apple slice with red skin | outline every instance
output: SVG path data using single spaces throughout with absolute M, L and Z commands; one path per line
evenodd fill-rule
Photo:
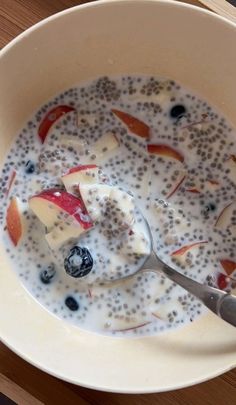
M 208 183 L 214 186 L 219 186 L 220 184 L 218 181 L 214 180 L 207 180 Z
M 208 241 L 197 241 L 199 242 L 194 242 L 194 243 L 183 246 L 179 249 L 171 253 L 172 258 L 173 257 L 176 256 L 180 256 L 185 254 L 188 251 L 195 247 L 208 243 Z
M 201 192 L 196 188 L 190 188 L 186 189 L 186 192 L 190 192 L 195 194 L 199 194 Z
M 98 183 L 99 180 L 98 175 L 98 171 L 99 169 L 97 165 L 91 165 L 81 165 L 71 168 L 66 174 L 61 177 L 61 179 L 67 191 L 68 192 L 73 194 L 75 186 L 77 186 L 80 184 L 94 184 Z
M 235 154 L 231 154 L 227 160 L 226 159 L 225 165 L 228 170 L 228 174 L 227 175 L 234 184 L 236 184 L 236 156 Z
M 230 276 L 236 269 L 236 262 L 233 261 L 228 259 L 224 259 L 220 260 L 220 263 L 224 270 L 227 275 Z
M 222 273 L 218 273 L 216 282 L 219 289 L 224 290 L 229 290 L 233 288 L 235 288 L 236 284 L 236 279 L 234 278 L 232 278 L 227 275 Z
M 90 218 L 82 200 L 67 192 L 56 188 L 51 189 L 47 189 L 34 196 L 29 199 L 29 205 L 32 210 L 44 225 L 49 229 L 53 227 L 63 219 L 63 217 L 71 219 L 71 221 L 77 221 L 85 231 L 86 230 L 90 229 L 93 225 L 91 218 Z
M 175 186 L 173 190 L 169 192 L 169 193 L 166 197 L 166 199 L 170 199 L 178 190 L 183 183 L 186 177 L 186 175 L 184 174 Z
M 13 197 L 11 200 L 9 205 L 7 209 L 6 218 L 6 224 L 8 233 L 14 245 L 17 246 L 23 234 L 23 225 L 22 216 L 20 210 L 19 201 L 17 197 Z
M 184 158 L 182 154 L 173 148 L 168 145 L 162 144 L 150 144 L 148 145 L 147 146 L 147 152 L 150 154 L 158 155 L 161 156 L 174 159 L 179 161 L 182 163 L 184 162 Z
M 112 332 L 126 332 L 137 329 L 141 328 L 151 323 L 151 321 L 146 321 L 148 322 L 145 322 L 141 324 L 134 326 L 122 329 L 113 329 Z
M 38 131 L 39 138 L 40 138 L 43 144 L 51 127 L 57 120 L 65 114 L 69 113 L 67 112 L 75 111 L 75 108 L 71 106 L 65 105 L 59 105 L 50 110 L 46 115 L 41 122 L 39 126 Z
M 230 226 L 231 224 L 231 215 L 236 208 L 236 202 L 234 201 L 225 206 L 220 213 L 215 223 L 215 227 L 222 228 L 226 228 Z
M 219 273 L 217 277 L 217 285 L 220 290 L 225 290 L 229 285 L 229 281 L 228 277 L 224 274 L 223 273 Z
M 12 186 L 14 183 L 16 176 L 17 173 L 15 169 L 13 169 L 9 178 L 9 180 L 7 188 L 5 195 L 6 197 L 8 196 Z
M 142 121 L 135 117 L 125 112 L 116 109 L 112 109 L 113 114 L 115 115 L 128 127 L 129 131 L 138 136 L 147 139 L 149 139 L 150 135 L 150 127 Z

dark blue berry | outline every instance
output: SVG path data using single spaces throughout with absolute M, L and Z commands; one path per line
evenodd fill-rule
M 88 249 L 84 247 L 74 246 L 70 251 L 68 256 L 64 259 L 64 267 L 67 274 L 73 277 L 78 278 L 84 277 L 88 274 L 89 274 L 92 269 L 93 265 L 93 259 Z
M 205 210 L 203 211 L 208 212 L 212 212 L 216 210 L 216 205 L 213 203 L 212 202 L 208 203 L 205 207 Z
M 176 105 L 171 108 L 170 113 L 171 118 L 178 119 L 179 119 L 185 115 L 186 111 L 186 110 L 185 106 L 184 106 L 180 104 L 178 105 Z
M 210 218 L 209 217 L 209 215 L 210 213 L 215 211 L 216 209 L 216 205 L 214 203 L 210 202 L 211 203 L 206 204 L 202 212 L 206 219 Z
M 26 174 L 30 174 L 34 173 L 35 169 L 35 164 L 30 160 L 28 161 L 27 162 L 25 166 L 25 172 Z
M 52 280 L 55 275 L 56 271 L 55 270 L 54 265 L 49 265 L 47 269 L 42 270 L 40 274 L 40 279 L 43 284 L 47 284 L 51 283 Z
M 79 309 L 79 305 L 75 298 L 71 297 L 73 296 L 68 296 L 65 300 L 65 305 L 72 311 L 77 311 Z

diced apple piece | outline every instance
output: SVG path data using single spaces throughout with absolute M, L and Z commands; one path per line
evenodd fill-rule
M 151 248 L 150 241 L 147 234 L 141 231 L 135 226 L 132 229 L 132 234 L 128 237 L 127 242 L 127 251 L 141 256 L 143 255 L 148 256 L 151 252 Z
M 15 169 L 14 168 L 10 175 L 8 184 L 5 195 L 6 197 L 8 196 L 12 186 L 13 186 L 13 185 L 15 181 L 16 175 L 17 173 Z
M 223 268 L 225 272 L 228 276 L 232 276 L 231 275 L 236 269 L 236 262 L 228 259 L 223 259 L 221 260 L 220 261 L 221 265 Z
M 104 214 L 106 210 L 107 202 L 110 196 L 111 190 L 111 186 L 103 184 L 81 184 L 79 187 L 79 191 L 87 210 L 93 221 L 97 220 L 101 217 L 100 216 Z
M 95 159 L 103 156 L 119 147 L 119 142 L 116 136 L 111 132 L 107 132 L 100 138 L 98 139 L 92 147 L 91 153 L 93 154 L 91 156 L 95 155 L 96 156 Z
M 126 332 L 141 328 L 147 326 L 147 325 L 153 323 L 150 321 L 145 322 L 140 324 L 136 324 L 132 326 L 126 327 L 128 328 L 116 329 L 112 329 L 112 332 Z
M 143 138 L 149 139 L 150 135 L 150 130 L 149 126 L 142 121 L 135 117 L 125 112 L 116 109 L 112 109 L 113 114 L 114 114 L 127 126 L 131 133 Z
M 9 205 L 7 209 L 6 218 L 6 224 L 8 233 L 14 245 L 17 246 L 20 241 L 23 234 L 23 223 L 21 211 L 20 206 L 20 202 L 18 198 L 14 196 L 11 200 Z
M 176 193 L 183 183 L 186 177 L 185 172 L 181 171 L 180 170 L 177 182 L 174 186 L 172 190 L 167 194 L 166 199 L 169 199 Z
M 81 139 L 76 136 L 64 135 L 63 134 L 60 138 L 60 144 L 63 148 L 68 147 L 72 147 L 75 151 L 80 152 L 80 153 L 85 151 L 88 146 L 87 142 L 85 140 Z
M 230 203 L 223 208 L 218 217 L 215 224 L 215 227 L 225 229 L 229 227 L 231 227 L 232 223 L 231 219 L 234 214 L 234 212 L 236 209 L 236 203 L 235 201 L 231 203 Z
M 207 180 L 203 183 L 205 184 L 201 184 L 200 182 L 191 182 L 193 183 L 192 187 L 187 187 L 185 190 L 186 192 L 195 194 L 199 194 L 202 192 L 213 192 L 219 189 L 221 185 L 220 184 L 218 181 L 214 180 Z
M 175 251 L 171 253 L 172 258 L 174 255 L 175 257 L 178 256 L 184 255 L 186 252 L 194 248 L 203 244 L 205 244 L 209 242 L 207 241 L 198 241 L 200 242 L 195 242 L 191 244 L 186 245 Z
M 64 174 L 61 178 L 62 181 L 65 187 L 68 192 L 73 194 L 74 192 L 74 187 L 79 185 L 80 184 L 93 184 L 98 183 L 99 180 L 98 175 L 98 170 L 99 170 L 97 165 L 82 165 L 71 168 L 65 175 Z
M 161 144 L 149 144 L 148 146 L 147 144 L 147 149 L 148 153 L 165 157 L 174 159 L 179 161 L 182 163 L 184 162 L 184 158 L 182 154 L 176 150 L 171 147 L 167 145 Z
M 92 227 L 92 222 L 84 205 L 81 199 L 77 198 L 71 194 L 67 193 L 66 191 L 54 188 L 55 189 L 51 189 L 45 190 L 29 199 L 29 205 L 32 210 L 44 225 L 49 229 L 51 229 L 63 220 L 66 221 L 70 220 L 73 221 L 75 220 L 86 230 Z
M 236 184 L 236 155 L 230 155 L 229 159 L 225 162 L 226 169 L 230 170 L 229 171 L 229 173 L 227 175 L 234 184 Z
M 77 221 L 73 221 L 72 223 L 61 222 L 56 226 L 50 232 L 45 235 L 45 237 L 51 249 L 57 249 L 62 246 L 65 242 L 67 242 L 72 239 L 77 239 L 86 231 L 90 229 L 86 229 L 82 226 Z
M 186 192 L 189 192 L 195 194 L 199 194 L 200 192 L 200 190 L 196 188 L 192 187 L 194 188 L 188 188 L 187 187 Z
M 220 188 L 220 183 L 218 181 L 214 180 L 207 180 L 206 182 L 206 186 L 207 190 L 212 191 L 214 191 Z
M 116 206 L 116 217 L 118 221 L 124 223 L 128 224 L 132 224 L 134 220 L 134 213 L 135 207 L 134 202 L 134 198 L 126 192 L 123 191 L 116 187 L 112 187 L 111 190 L 109 201 Z
M 179 265 L 183 265 L 183 266 L 187 265 L 187 255 L 190 250 L 192 252 L 190 253 L 194 253 L 192 251 L 201 246 L 208 243 L 208 241 L 198 241 L 200 242 L 195 242 L 184 246 L 177 250 L 171 253 L 171 258 L 175 260 Z
M 196 121 L 188 124 L 182 127 L 182 129 L 189 129 L 189 130 L 194 127 L 195 128 L 200 131 L 201 130 L 203 131 L 208 129 L 211 124 L 211 122 L 210 121 L 206 121 L 204 117 L 202 120 Z
M 53 109 L 48 112 L 41 122 L 39 126 L 38 131 L 39 138 L 40 138 L 43 144 L 51 127 L 57 120 L 65 114 L 67 113 L 75 110 L 75 108 L 71 106 L 65 105 L 60 105 L 53 108 Z
M 224 290 L 230 286 L 230 281 L 229 277 L 228 277 L 224 274 L 223 273 L 219 273 L 217 277 L 217 285 L 220 290 Z

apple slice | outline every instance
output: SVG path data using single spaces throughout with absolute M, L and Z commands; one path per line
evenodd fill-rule
M 62 148 L 67 148 L 69 147 L 74 149 L 77 153 L 81 154 L 85 152 L 86 148 L 88 148 L 88 145 L 86 141 L 77 137 L 77 136 L 66 135 L 62 135 L 60 138 L 60 144 Z
M 182 163 L 184 162 L 184 158 L 182 154 L 176 150 L 171 147 L 167 145 L 161 144 L 151 144 L 147 145 L 147 150 L 149 154 L 159 155 L 165 157 L 174 159 L 179 161 Z
M 127 126 L 130 131 L 130 132 L 143 138 L 149 139 L 150 135 L 150 130 L 149 126 L 142 121 L 135 117 L 125 112 L 115 109 L 110 110 Z
M 185 172 L 181 172 L 180 170 L 179 174 L 179 178 L 180 177 L 173 189 L 168 193 L 170 194 L 167 194 L 166 199 L 170 199 L 178 190 L 183 183 L 186 177 Z
M 186 189 L 186 192 L 189 192 L 195 194 L 199 194 L 200 192 L 200 190 L 196 188 L 192 187 L 194 188 L 190 188 Z
M 134 221 L 134 209 L 135 211 L 134 199 L 131 195 L 126 192 L 123 191 L 116 187 L 112 187 L 111 192 L 109 197 L 109 201 L 110 205 L 115 206 L 117 223 L 122 223 L 128 225 L 132 224 Z
M 82 225 L 77 222 L 79 221 L 74 220 L 74 221 L 69 223 L 65 222 L 61 222 L 56 226 L 50 232 L 45 235 L 46 240 L 51 249 L 55 250 L 56 249 L 60 248 L 63 244 L 73 239 L 78 239 L 84 232 L 89 230 L 90 228 L 85 229 Z
M 226 169 L 228 169 L 229 172 L 227 174 L 231 181 L 235 184 L 236 184 L 236 155 L 232 154 L 226 161 L 225 163 Z
M 86 208 L 89 214 L 93 221 L 97 220 L 106 212 L 107 206 L 107 202 L 110 196 L 111 190 L 112 190 L 111 186 L 103 184 L 80 184 L 79 189 L 80 194 Z
M 6 224 L 8 233 L 14 245 L 17 246 L 23 234 L 23 222 L 20 207 L 20 202 L 18 198 L 14 196 L 11 200 L 9 205 L 7 209 L 6 218 Z
M 74 187 L 79 185 L 80 184 L 93 184 L 98 183 L 99 180 L 98 175 L 98 170 L 99 170 L 97 165 L 80 165 L 69 169 L 69 170 L 66 174 L 61 177 L 61 179 L 65 187 L 68 192 L 73 194 L 74 190 Z
M 217 277 L 217 285 L 220 290 L 225 290 L 228 286 L 229 284 L 229 280 L 228 280 L 226 275 L 222 273 L 219 273 Z
M 132 234 L 128 236 L 127 242 L 125 246 L 125 250 L 127 250 L 127 253 L 133 253 L 142 256 L 146 256 L 150 255 L 151 251 L 151 248 L 150 241 L 147 234 L 138 228 L 136 223 L 132 228 Z M 124 252 L 124 250 L 121 251 Z
M 16 176 L 17 173 L 15 169 L 14 168 L 10 175 L 8 184 L 5 194 L 6 198 L 8 196 L 12 186 L 13 186 Z
M 171 259 L 173 260 L 179 265 L 184 267 L 189 266 L 189 263 L 194 263 L 197 257 L 198 253 L 197 247 L 198 248 L 203 245 L 208 243 L 208 241 L 199 241 L 197 242 L 191 243 L 187 245 L 183 246 L 170 254 Z
M 86 230 L 91 228 L 93 224 L 83 203 L 82 200 L 63 190 L 58 189 L 54 188 L 45 190 L 29 199 L 29 205 L 32 210 L 44 225 L 49 229 L 51 229 L 57 225 L 63 220 L 64 222 L 72 221 L 70 222 L 77 221 L 82 229 Z
M 220 213 L 215 223 L 215 227 L 225 229 L 232 226 L 233 228 L 232 221 L 232 217 L 234 216 L 234 212 L 236 209 L 236 202 L 234 201 L 225 206 Z
M 208 243 L 208 241 L 200 241 L 190 244 L 186 245 L 175 251 L 171 253 L 171 257 L 176 257 L 184 255 L 186 252 L 194 248 L 204 244 Z
M 71 106 L 65 105 L 60 105 L 53 108 L 53 109 L 48 112 L 41 122 L 39 126 L 38 131 L 39 138 L 40 138 L 43 144 L 51 127 L 57 120 L 65 114 L 72 111 L 75 111 L 75 108 Z
M 111 132 L 107 132 L 99 138 L 91 148 L 91 158 L 97 162 L 98 159 L 103 157 L 107 155 L 110 151 L 111 152 L 119 147 L 119 142 L 116 136 Z
M 227 275 L 230 276 L 236 269 L 236 262 L 233 261 L 228 259 L 224 259 L 220 260 L 220 263 L 224 270 Z
M 148 321 L 140 324 L 136 324 L 136 325 L 121 329 L 112 329 L 112 332 L 126 332 L 131 331 L 137 329 L 139 329 L 152 323 L 151 321 Z

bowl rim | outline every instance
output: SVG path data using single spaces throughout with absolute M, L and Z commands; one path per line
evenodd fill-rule
M 210 371 L 203 376 L 186 381 L 181 384 L 178 383 L 174 384 L 166 385 L 161 389 L 153 387 L 144 388 L 145 387 L 125 389 L 119 387 L 115 388 L 104 385 L 103 386 L 78 381 L 54 370 L 49 369 L 37 360 L 35 360 L 25 352 L 22 352 L 12 344 L 0 336 L 0 341 L 7 347 L 24 360 L 38 369 L 64 381 L 87 388 L 106 392 L 130 394 L 144 394 L 162 392 L 171 391 L 188 387 L 207 381 L 220 375 L 234 368 L 236 364 L 221 366 L 214 372 Z M 172 7 L 188 9 L 200 14 L 204 14 L 211 18 L 219 21 L 236 29 L 236 24 L 224 17 L 217 14 L 210 10 L 204 9 L 199 6 L 173 0 L 99 0 L 77 5 L 63 10 L 43 19 L 25 30 L 14 38 L 0 50 L 0 59 L 23 39 L 28 36 L 33 32 L 57 19 L 69 14 L 77 10 L 102 7 L 116 3 L 134 4 L 138 2 L 141 3 L 158 3 Z M 134 339 L 139 339 L 135 337 Z
M 169 0 L 98 0 L 100 1 L 94 0 L 93 1 L 73 6 L 53 14 L 43 19 L 29 27 L 7 43 L 0 51 L 0 58 L 11 48 L 24 38 L 24 37 L 29 35 L 40 27 L 49 23 L 55 19 L 59 18 L 63 15 L 69 14 L 74 12 L 74 10 L 88 8 L 94 8 L 101 7 L 106 4 L 123 3 L 135 3 L 139 2 L 167 4 L 173 7 L 181 7 L 194 10 L 220 20 L 234 27 L 236 26 L 233 22 L 226 18 L 209 9 L 202 8 L 196 5 L 190 4 L 183 1 Z

